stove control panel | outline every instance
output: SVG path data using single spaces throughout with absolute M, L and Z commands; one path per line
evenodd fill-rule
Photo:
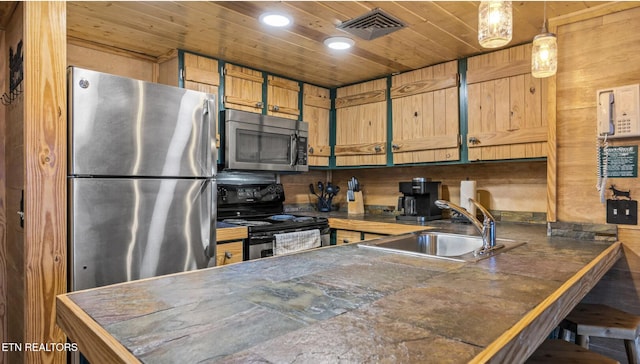
M 284 190 L 282 184 L 271 184 L 267 185 L 219 185 L 217 189 L 218 193 L 218 197 L 217 199 L 219 204 L 233 204 L 244 203 L 267 202 L 273 202 L 284 201 Z

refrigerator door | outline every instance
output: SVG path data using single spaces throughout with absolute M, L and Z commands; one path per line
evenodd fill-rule
M 99 178 L 69 178 L 69 207 L 70 213 L 69 226 L 71 270 L 70 274 L 71 290 L 78 290 L 144 278 L 207 267 L 211 257 L 215 256 L 215 204 L 217 189 L 215 179 L 145 179 Z
M 216 135 L 217 115 L 215 95 L 121 77 L 74 67 L 69 67 L 69 167 L 71 175 L 122 176 L 211 177 L 215 175 L 217 162 Z

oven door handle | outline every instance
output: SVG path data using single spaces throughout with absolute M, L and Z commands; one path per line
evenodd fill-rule
M 273 240 L 274 238 L 273 236 L 274 232 L 268 233 L 269 232 L 265 233 L 251 233 L 250 232 L 249 237 L 254 240 L 261 239 L 268 239 Z M 261 244 L 264 242 L 261 242 L 257 244 Z
M 291 139 L 290 146 L 291 144 L 290 162 L 290 166 L 295 166 L 297 162 L 298 156 L 298 137 L 297 133 L 291 134 Z

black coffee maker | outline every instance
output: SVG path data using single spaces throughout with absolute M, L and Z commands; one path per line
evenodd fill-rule
M 420 222 L 441 219 L 442 217 L 442 210 L 435 205 L 435 201 L 441 198 L 441 182 L 434 182 L 422 177 L 416 177 L 410 182 L 399 182 L 399 191 L 404 195 L 398 198 L 398 210 L 402 210 L 404 214 L 396 216 L 397 220 L 414 221 Z

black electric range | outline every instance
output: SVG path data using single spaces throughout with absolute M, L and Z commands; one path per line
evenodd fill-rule
M 319 229 L 322 246 L 329 245 L 330 239 L 330 230 L 327 218 L 322 217 L 300 216 L 284 213 L 284 203 L 285 198 L 283 185 L 276 183 L 268 184 L 244 184 L 240 185 L 226 184 L 218 185 L 217 209 L 218 219 L 218 227 L 231 226 L 246 226 L 248 231 L 248 238 L 244 241 L 243 252 L 243 260 L 257 259 L 273 255 L 273 244 L 276 234 L 282 234 Z

